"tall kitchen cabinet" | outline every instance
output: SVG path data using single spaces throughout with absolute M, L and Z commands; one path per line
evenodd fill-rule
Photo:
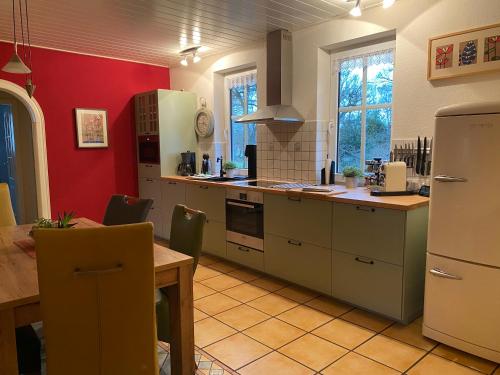
M 196 94 L 188 92 L 159 89 L 135 95 L 135 118 L 138 147 L 138 166 L 139 192 L 140 198 L 152 198 L 154 202 L 148 219 L 153 222 L 155 235 L 168 239 L 170 230 L 170 220 L 173 208 L 168 206 L 168 201 L 169 194 L 176 194 L 176 201 L 182 198 L 183 194 L 180 187 L 176 189 L 167 182 L 161 182 L 161 176 L 172 175 L 176 174 L 177 167 L 180 162 L 180 152 L 196 149 L 196 136 L 193 125 L 196 108 Z M 159 152 L 159 163 L 145 162 L 141 154 L 141 143 L 149 142 L 149 138 L 156 141 L 147 145 L 151 150 Z

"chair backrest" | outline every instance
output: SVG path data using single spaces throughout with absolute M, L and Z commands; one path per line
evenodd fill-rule
M 153 199 L 142 199 L 131 197 L 124 195 L 113 195 L 110 200 L 107 207 L 103 221 L 103 224 L 108 226 L 138 223 L 145 222 L 153 203 Z
M 203 237 L 203 230 L 206 220 L 206 216 L 203 212 L 190 209 L 183 205 L 176 205 L 173 212 L 172 219 L 169 248 L 190 256 L 194 258 L 194 269 L 195 271 L 201 253 Z
M 155 319 L 153 229 L 151 222 L 139 224 L 97 228 L 39 229 L 34 232 L 37 259 L 39 288 L 47 358 L 47 373 L 51 375 L 127 374 L 158 375 Z
M 13 210 L 10 195 L 8 184 L 4 183 L 0 183 L 0 226 L 9 226 L 16 225 L 16 221 Z

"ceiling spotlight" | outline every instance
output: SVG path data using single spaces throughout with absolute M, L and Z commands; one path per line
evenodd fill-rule
M 187 57 L 185 57 L 181 60 L 180 64 L 183 66 L 188 66 L 188 64 Z
M 355 17 L 358 17 L 362 15 L 360 4 L 360 0 L 357 0 L 356 3 L 355 7 L 351 9 L 350 14 Z
M 201 57 L 195 53 L 193 55 L 193 62 L 195 63 L 199 63 L 197 62 L 201 61 Z
M 388 8 L 392 6 L 393 4 L 394 6 L 395 0 L 383 0 L 383 8 Z

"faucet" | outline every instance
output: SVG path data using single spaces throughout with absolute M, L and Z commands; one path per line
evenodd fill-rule
M 223 156 L 219 156 L 221 157 L 218 157 L 216 161 L 218 162 L 216 163 L 220 162 L 220 177 L 223 178 L 225 173 L 224 169 L 223 168 Z

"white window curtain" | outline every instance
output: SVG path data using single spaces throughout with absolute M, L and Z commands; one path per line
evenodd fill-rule
M 230 89 L 237 87 L 243 87 L 249 85 L 255 85 L 257 82 L 257 76 L 256 71 L 248 71 L 250 72 L 245 72 L 240 74 L 232 75 L 227 77 L 228 87 Z
M 337 75 L 340 70 L 349 70 L 358 68 L 362 68 L 373 65 L 385 64 L 389 63 L 394 64 L 394 48 L 362 54 L 355 56 L 350 56 L 336 59 L 333 63 L 333 67 L 332 72 Z

